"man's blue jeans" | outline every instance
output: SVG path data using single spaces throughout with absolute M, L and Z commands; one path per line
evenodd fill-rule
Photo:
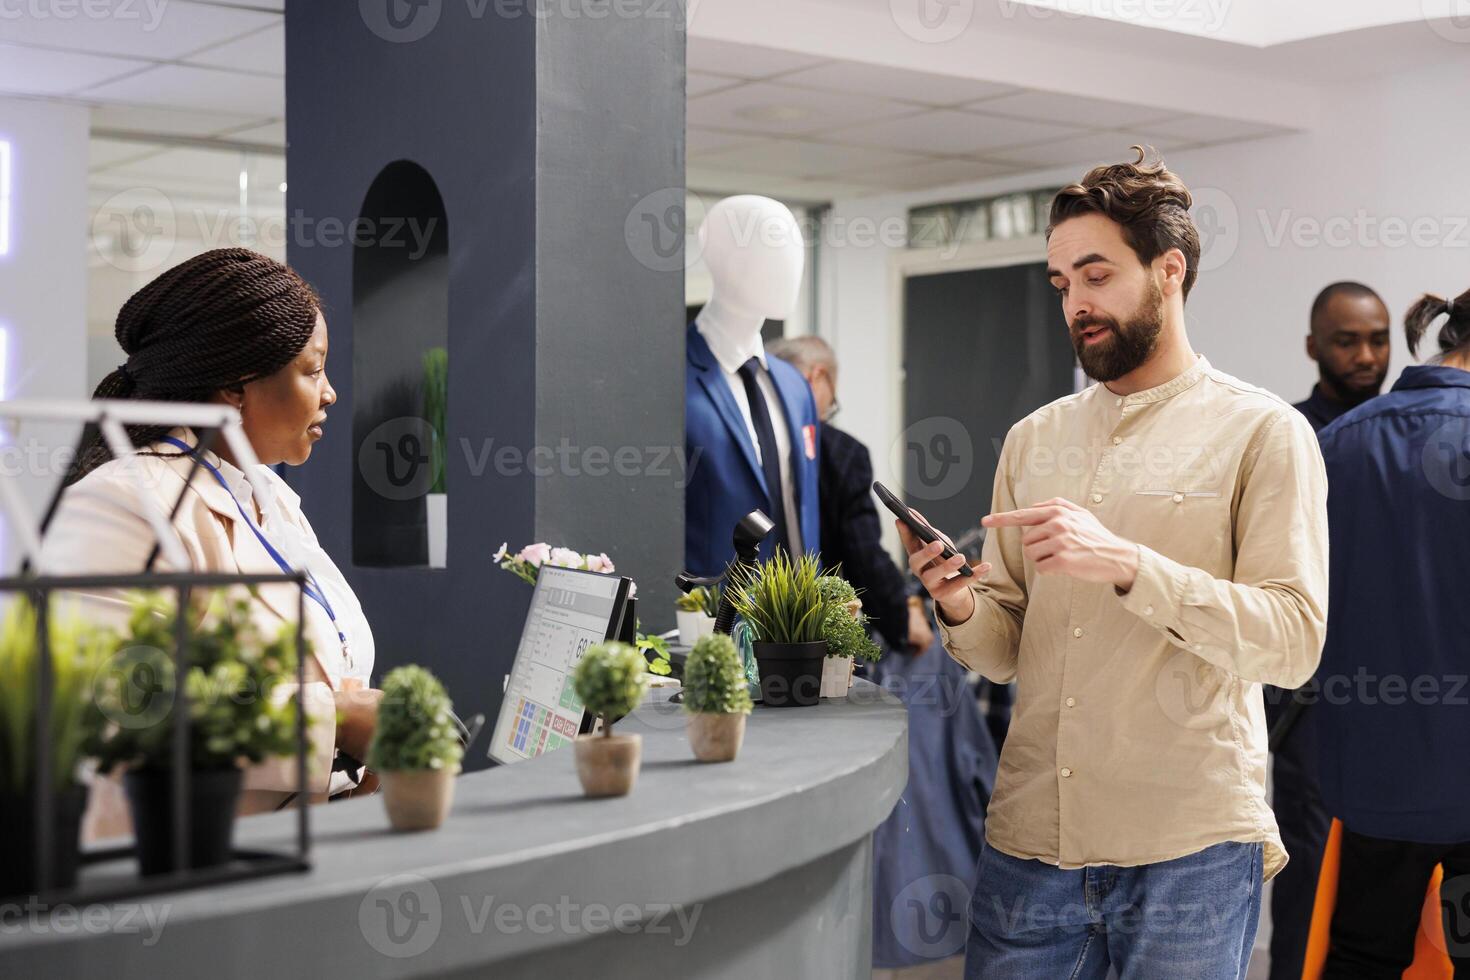
M 1244 980 L 1261 908 L 1263 844 L 1226 842 L 1180 859 L 1135 867 L 1100 866 L 1067 871 L 1039 861 L 1014 858 L 985 845 L 980 858 L 971 906 L 965 972 L 967 980 L 1105 980 L 1111 968 L 1121 980 Z

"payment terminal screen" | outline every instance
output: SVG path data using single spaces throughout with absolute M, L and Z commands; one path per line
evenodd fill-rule
M 541 569 L 499 715 L 489 754 L 504 764 L 534 757 L 569 743 L 576 737 L 585 712 L 572 687 L 572 671 L 589 645 L 606 640 L 616 629 L 626 595 L 626 579 L 576 570 L 546 566 Z

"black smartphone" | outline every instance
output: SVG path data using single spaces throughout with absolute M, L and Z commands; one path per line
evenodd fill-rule
M 921 540 L 927 544 L 943 540 L 936 530 L 918 515 L 880 482 L 874 481 L 873 490 L 881 502 Z M 940 560 L 949 560 L 957 554 L 946 541 Z M 961 576 L 973 577 L 973 572 L 967 561 L 957 570 Z

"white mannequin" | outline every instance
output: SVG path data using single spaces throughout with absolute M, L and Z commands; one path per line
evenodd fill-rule
M 695 326 L 724 370 L 727 381 L 749 429 L 749 437 L 759 460 L 760 449 L 744 385 L 736 372 L 752 356 L 767 364 L 760 331 L 766 319 L 785 319 L 797 305 L 804 266 L 805 249 L 799 225 L 789 209 L 778 201 L 757 195 L 738 195 L 720 201 L 709 210 L 697 234 L 702 254 L 713 281 L 712 297 L 696 318 Z M 762 376 L 759 383 L 769 409 L 781 456 L 782 492 L 787 514 L 797 517 L 793 476 L 790 469 L 790 432 L 782 402 L 768 377 Z M 798 519 L 789 522 L 791 554 L 803 552 Z

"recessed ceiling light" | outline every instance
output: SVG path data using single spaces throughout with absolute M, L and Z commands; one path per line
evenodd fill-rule
M 806 118 L 812 114 L 811 110 L 802 106 L 786 104 L 772 104 L 768 105 L 750 106 L 735 110 L 734 114 L 744 119 L 759 122 L 792 122 Z

